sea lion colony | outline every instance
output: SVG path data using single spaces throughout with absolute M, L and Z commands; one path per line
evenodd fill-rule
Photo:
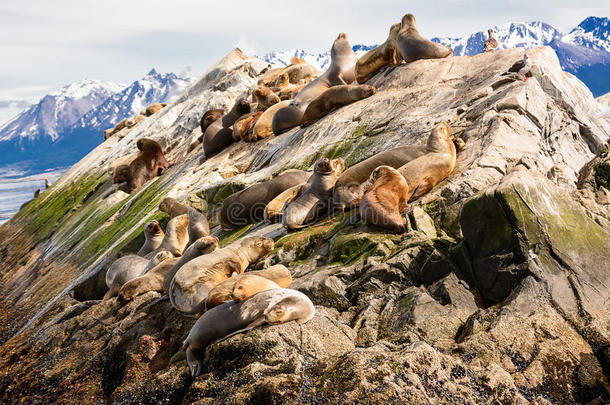
M 274 248 L 273 239 L 257 236 L 244 237 L 220 249 L 218 237 L 211 235 L 206 215 L 172 198 L 165 198 L 158 207 L 171 218 L 164 233 L 158 221 L 151 221 L 144 226 L 145 242 L 137 254 L 120 257 L 110 267 L 106 276 L 106 300 L 118 295 L 119 302 L 124 302 L 148 291 L 165 292 L 176 310 L 199 317 L 184 342 L 188 365 L 193 377 L 201 373 L 201 359 L 207 346 L 216 341 L 264 324 L 274 325 L 292 320 L 302 324 L 313 318 L 315 310 L 308 296 L 288 288 L 292 281 L 290 270 L 280 264 L 258 271 L 245 271 Z M 274 178 L 251 186 L 224 199 L 217 220 L 225 230 L 263 221 L 281 222 L 288 231 L 305 227 L 333 213 L 360 207 L 358 215 L 364 223 L 398 233 L 403 232 L 408 204 L 423 195 L 450 175 L 456 162 L 456 144 L 463 145 L 461 138 L 452 139 L 449 123 L 441 122 L 432 129 L 424 145 L 404 145 L 380 153 L 347 168 L 343 159 L 320 158 L 314 165 L 313 171 L 287 170 Z M 207 157 L 236 142 L 254 142 L 301 125 L 310 125 L 336 109 L 374 95 L 377 89 L 365 83 L 379 71 L 392 64 L 453 56 L 451 49 L 424 39 L 417 30 L 414 15 L 406 14 L 400 23 L 392 24 L 387 40 L 383 44 L 357 59 L 344 33 L 339 34 L 332 46 L 330 67 L 321 74 L 304 61 L 294 57 L 289 66 L 265 70 L 247 97 L 239 97 L 229 112 L 219 109 L 207 110 L 201 118 L 202 135 L 199 140 Z M 170 167 L 159 143 L 142 137 L 137 144 L 140 153 L 123 158 L 111 165 L 114 181 L 122 191 L 132 192 Z M 142 117 L 156 113 L 165 105 L 155 104 L 143 110 Z M 128 126 L 128 121 L 122 121 L 112 131 L 117 132 Z

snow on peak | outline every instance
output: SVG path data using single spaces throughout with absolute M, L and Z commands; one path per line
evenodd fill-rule
M 610 20 L 605 17 L 592 17 L 585 18 L 581 23 L 562 38 L 562 41 L 572 44 L 582 46 L 590 49 L 610 52 Z

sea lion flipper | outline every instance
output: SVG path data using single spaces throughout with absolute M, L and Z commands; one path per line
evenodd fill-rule
M 409 200 L 408 202 L 412 202 L 412 201 L 416 200 L 432 189 L 432 185 L 428 179 L 424 179 L 416 188 Z
M 199 354 L 189 347 L 186 350 L 186 354 L 187 362 L 192 378 L 199 376 L 201 374 L 202 364 Z

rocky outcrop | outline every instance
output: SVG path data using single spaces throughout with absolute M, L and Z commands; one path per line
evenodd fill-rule
M 543 46 L 527 52 L 534 65 L 531 78 L 525 82 L 499 75 L 523 55 L 518 49 L 385 67 L 367 82 L 379 90 L 369 98 L 341 108 L 312 125 L 254 143 L 237 143 L 201 162 L 201 148 L 190 147 L 200 135 L 199 118 L 209 108 L 227 107 L 254 87 L 265 64 L 235 50 L 201 76 L 179 99 L 134 127 L 122 138 L 109 138 L 0 229 L 1 242 L 0 395 L 2 402 L 160 403 L 338 403 L 601 403 L 610 400 L 610 311 L 608 155 L 609 123 L 598 117 L 599 107 L 582 82 L 562 71 L 552 49 Z M 353 220 L 351 212 L 335 215 L 303 230 L 287 234 L 280 225 L 253 224 L 229 233 L 213 228 L 222 246 L 248 234 L 274 237 L 276 248 L 252 267 L 258 269 L 278 262 L 290 267 L 294 287 L 308 295 L 317 306 L 315 319 L 302 326 L 293 323 L 256 329 L 210 346 L 205 353 L 203 372 L 196 380 L 189 377 L 181 344 L 195 320 L 179 314 L 159 293 L 149 292 L 122 306 L 114 299 L 98 302 L 104 272 L 116 256 L 136 252 L 142 241 L 142 225 L 151 219 L 168 220 L 156 207 L 167 195 L 206 211 L 214 227 L 214 213 L 227 195 L 290 168 L 309 169 L 320 156 L 344 158 L 348 167 L 378 152 L 400 145 L 424 143 L 430 130 L 440 121 L 449 121 L 453 134 L 466 142 L 452 174 L 412 206 L 404 235 L 392 235 Z M 101 198 L 111 181 L 105 171 L 112 162 L 135 151 L 135 142 L 142 135 L 159 141 L 173 167 L 132 194 Z

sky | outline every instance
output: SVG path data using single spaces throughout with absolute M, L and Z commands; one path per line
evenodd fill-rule
M 69 83 L 86 78 L 112 81 L 127 84 L 143 76 L 153 67 L 162 72 L 180 73 L 190 69 L 195 77 L 237 45 L 247 53 L 261 55 L 272 50 L 304 49 L 311 52 L 327 51 L 339 32 L 347 32 L 351 43 L 373 44 L 385 41 L 390 25 L 409 12 L 417 16 L 419 32 L 425 37 L 462 36 L 508 22 L 543 21 L 566 33 L 588 16 L 610 16 L 610 0 L 533 1 L 518 0 L 509 2 L 447 0 L 441 1 L 327 0 L 287 1 L 131 0 L 0 0 L 0 124 L 20 110 L 25 104 L 36 102 L 40 97 Z

